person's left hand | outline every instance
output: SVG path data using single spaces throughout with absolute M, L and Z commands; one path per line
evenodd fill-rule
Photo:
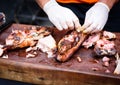
M 107 21 L 109 12 L 110 11 L 109 7 L 105 4 L 101 2 L 97 2 L 94 6 L 89 9 L 86 13 L 85 21 L 82 27 L 83 29 L 82 28 L 83 33 L 92 33 L 101 31 L 104 27 Z

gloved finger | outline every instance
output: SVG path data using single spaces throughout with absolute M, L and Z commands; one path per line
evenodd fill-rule
M 93 33 L 94 30 L 95 32 L 97 25 L 98 24 L 94 23 L 92 24 L 83 31 L 83 33 Z
M 78 28 L 81 27 L 81 25 L 79 19 L 75 16 L 73 20 L 74 26 L 76 30 Z
M 96 29 L 98 28 L 94 29 L 91 33 L 101 32 L 100 31 L 100 29 Z
M 82 31 L 86 30 L 89 26 L 90 28 L 91 23 L 92 25 L 92 21 L 89 17 L 89 19 L 86 18 L 81 30 Z
M 98 26 L 91 32 L 94 33 L 102 31 L 101 30 Z
M 96 27 L 96 30 L 93 32 L 97 32 L 102 31 L 102 30 L 104 27 L 104 25 L 103 25 L 99 23 L 98 23 Z
M 89 28 L 92 23 L 88 21 L 86 21 L 83 25 L 81 31 L 84 31 Z M 86 30 L 86 32 L 87 32 L 87 31 Z
M 72 20 L 68 19 L 66 22 L 69 29 L 74 29 L 74 25 Z
M 61 23 L 60 23 L 63 29 L 68 29 L 68 27 L 67 23 L 62 21 Z
M 84 33 L 91 33 L 92 29 L 93 31 L 92 27 L 90 27 L 86 28 L 83 32 Z
M 56 23 L 55 26 L 56 26 L 58 30 L 62 31 L 63 30 L 62 26 L 58 23 Z
M 57 29 L 61 31 L 62 30 L 63 30 L 62 26 L 60 22 L 60 20 L 56 20 L 55 18 L 49 18 L 52 23 L 54 24 Z
M 104 25 L 99 23 L 97 27 L 95 27 L 101 31 L 104 27 Z
M 53 23 L 57 29 L 61 31 L 62 29 L 63 31 L 63 29 L 59 22 L 53 22 Z

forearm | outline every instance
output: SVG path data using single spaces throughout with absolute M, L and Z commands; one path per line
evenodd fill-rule
M 36 0 L 36 1 L 41 8 L 43 8 L 45 4 L 49 1 L 51 0 Z
M 99 0 L 99 2 L 103 2 L 104 3 L 111 9 L 114 5 L 114 4 L 118 2 L 118 0 Z

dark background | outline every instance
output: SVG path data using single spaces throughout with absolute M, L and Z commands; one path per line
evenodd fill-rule
M 38 5 L 35 1 L 36 0 L 0 0 L 0 12 L 1 12 L 5 13 L 6 17 L 6 21 L 8 22 L 12 22 L 10 21 L 17 23 L 29 24 L 36 25 L 52 25 L 49 21 L 46 15 L 43 11 Z

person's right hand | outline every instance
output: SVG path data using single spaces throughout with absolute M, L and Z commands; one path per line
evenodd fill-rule
M 43 9 L 48 16 L 49 20 L 55 25 L 58 30 L 68 29 L 68 28 L 72 29 L 76 28 L 81 27 L 80 22 L 79 24 L 79 20 L 75 14 L 69 9 L 61 6 L 54 0 L 51 0 L 45 4 L 43 8 Z
M 85 21 L 82 27 L 84 28 L 83 33 L 88 33 L 101 32 L 99 31 L 103 30 L 104 27 L 108 19 L 110 8 L 108 7 L 109 6 L 102 2 L 98 2 L 90 8 L 86 13 Z

